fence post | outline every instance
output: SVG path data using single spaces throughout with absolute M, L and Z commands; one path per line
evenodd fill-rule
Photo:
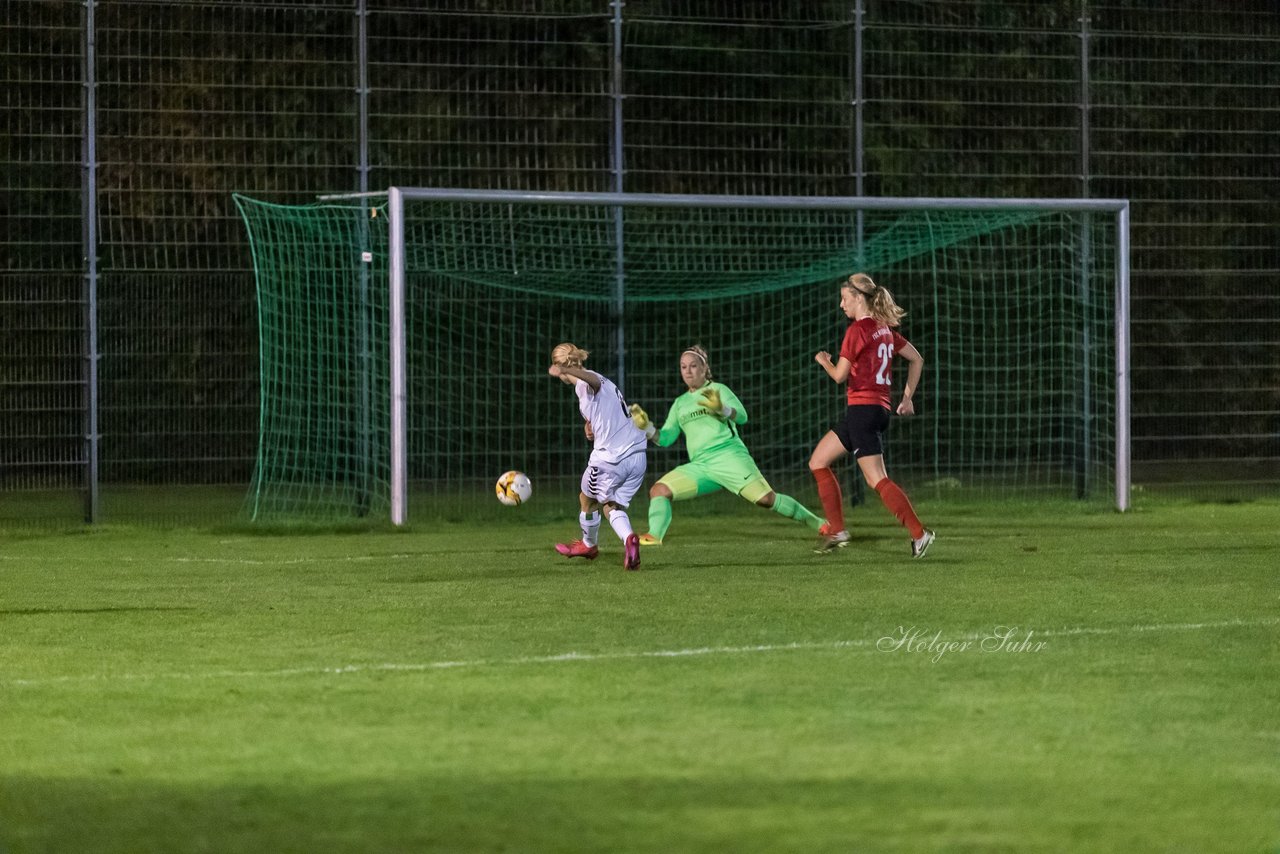
M 363 516 L 368 513 L 372 497 L 375 462 L 372 436 L 372 317 L 370 297 L 370 263 L 361 263 L 359 270 L 359 304 L 360 318 L 357 324 L 356 349 L 359 367 L 359 393 L 361 410 L 359 422 L 358 451 L 360 469 L 357 481 L 357 497 L 358 515 Z M 362 259 L 370 250 L 370 209 L 366 194 L 369 190 L 368 97 L 368 17 L 367 0 L 356 0 L 355 60 L 356 64 L 357 152 L 358 191 L 365 200 L 358 230 Z
M 82 22 L 82 109 L 82 174 L 83 322 L 84 384 L 83 388 L 84 480 L 84 522 L 94 524 L 99 520 L 99 446 L 98 413 L 99 402 L 98 373 L 97 296 L 98 272 L 96 113 L 96 31 L 95 16 L 97 0 L 84 0 Z
M 624 193 L 624 168 L 622 30 L 624 0 L 610 0 L 612 32 L 611 93 L 613 106 L 613 117 L 611 133 L 613 192 Z M 617 360 L 616 379 L 618 387 L 626 394 L 625 301 L 626 277 L 624 247 L 624 210 L 620 206 L 613 208 L 615 249 L 615 288 L 613 309 L 614 319 L 614 348 Z
M 852 59 L 853 91 L 853 169 L 855 181 L 855 195 L 861 197 L 865 195 L 864 82 L 864 48 L 863 44 L 865 5 L 865 0 L 855 0 L 853 11 L 853 55 Z M 851 467 L 848 488 L 851 506 L 855 507 L 864 503 L 866 497 L 862 478 L 854 473 L 857 467 Z M 856 243 L 859 268 L 864 265 L 865 237 L 865 212 L 859 208 L 855 214 Z
M 1088 495 L 1092 450 L 1090 442 L 1092 395 L 1090 371 L 1093 344 L 1090 329 L 1092 311 L 1090 280 L 1092 272 L 1089 266 L 1091 213 L 1082 214 L 1080 246 L 1082 252 L 1079 291 L 1082 314 L 1080 356 L 1080 422 L 1078 426 L 1081 446 L 1077 459 L 1076 482 L 1076 498 L 1083 499 Z M 1079 64 L 1079 170 L 1081 198 L 1090 197 L 1090 144 L 1089 108 L 1090 100 L 1089 57 L 1090 47 L 1089 18 L 1087 0 L 1082 0 L 1081 7 L 1079 39 L 1080 43 Z
M 358 192 L 366 194 L 369 190 L 369 184 L 368 101 L 369 90 L 368 75 L 368 54 L 367 50 L 368 38 L 367 21 L 368 17 L 367 0 L 357 0 L 356 9 L 356 78 L 357 118 Z

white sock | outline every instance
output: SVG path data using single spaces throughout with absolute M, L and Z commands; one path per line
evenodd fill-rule
M 598 533 L 600 525 L 600 515 L 599 511 L 594 511 L 589 514 L 580 512 L 579 520 L 581 529 L 583 534 L 582 541 L 588 547 L 597 545 L 598 539 Z
M 627 538 L 633 534 L 633 529 L 628 515 L 626 511 L 619 508 L 614 510 L 608 518 L 610 524 L 621 540 L 625 542 Z

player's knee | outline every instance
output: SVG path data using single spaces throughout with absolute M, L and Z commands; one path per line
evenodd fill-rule
M 772 491 L 765 494 L 754 502 L 759 506 L 768 509 L 773 507 L 776 500 L 776 494 Z
M 662 498 L 671 499 L 673 495 L 671 491 L 665 484 L 658 482 L 653 485 L 649 492 L 650 498 Z

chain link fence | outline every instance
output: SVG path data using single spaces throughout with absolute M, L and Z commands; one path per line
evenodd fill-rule
M 0 520 L 80 520 L 90 506 L 87 473 L 96 461 L 103 519 L 153 519 L 172 512 L 183 489 L 222 495 L 220 508 L 233 512 L 252 471 L 257 439 L 257 332 L 250 258 L 231 192 L 285 202 L 391 184 L 506 189 L 755 194 L 1127 198 L 1132 200 L 1133 473 L 1136 484 L 1224 500 L 1280 492 L 1280 7 L 1273 1 L 1143 3 L 856 0 L 790 3 L 732 0 L 310 0 L 303 2 L 152 0 L 6 0 L 0 40 L 4 135 L 0 136 L 0 331 Z

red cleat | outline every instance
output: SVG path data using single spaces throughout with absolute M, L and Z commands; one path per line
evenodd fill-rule
M 590 560 L 594 560 L 598 555 L 598 546 L 588 546 L 580 539 L 568 544 L 556 543 L 555 548 L 558 553 L 568 558 L 581 557 Z
M 633 533 L 626 538 L 624 549 L 624 563 L 623 565 L 625 570 L 637 570 L 640 565 L 640 548 L 639 537 Z

